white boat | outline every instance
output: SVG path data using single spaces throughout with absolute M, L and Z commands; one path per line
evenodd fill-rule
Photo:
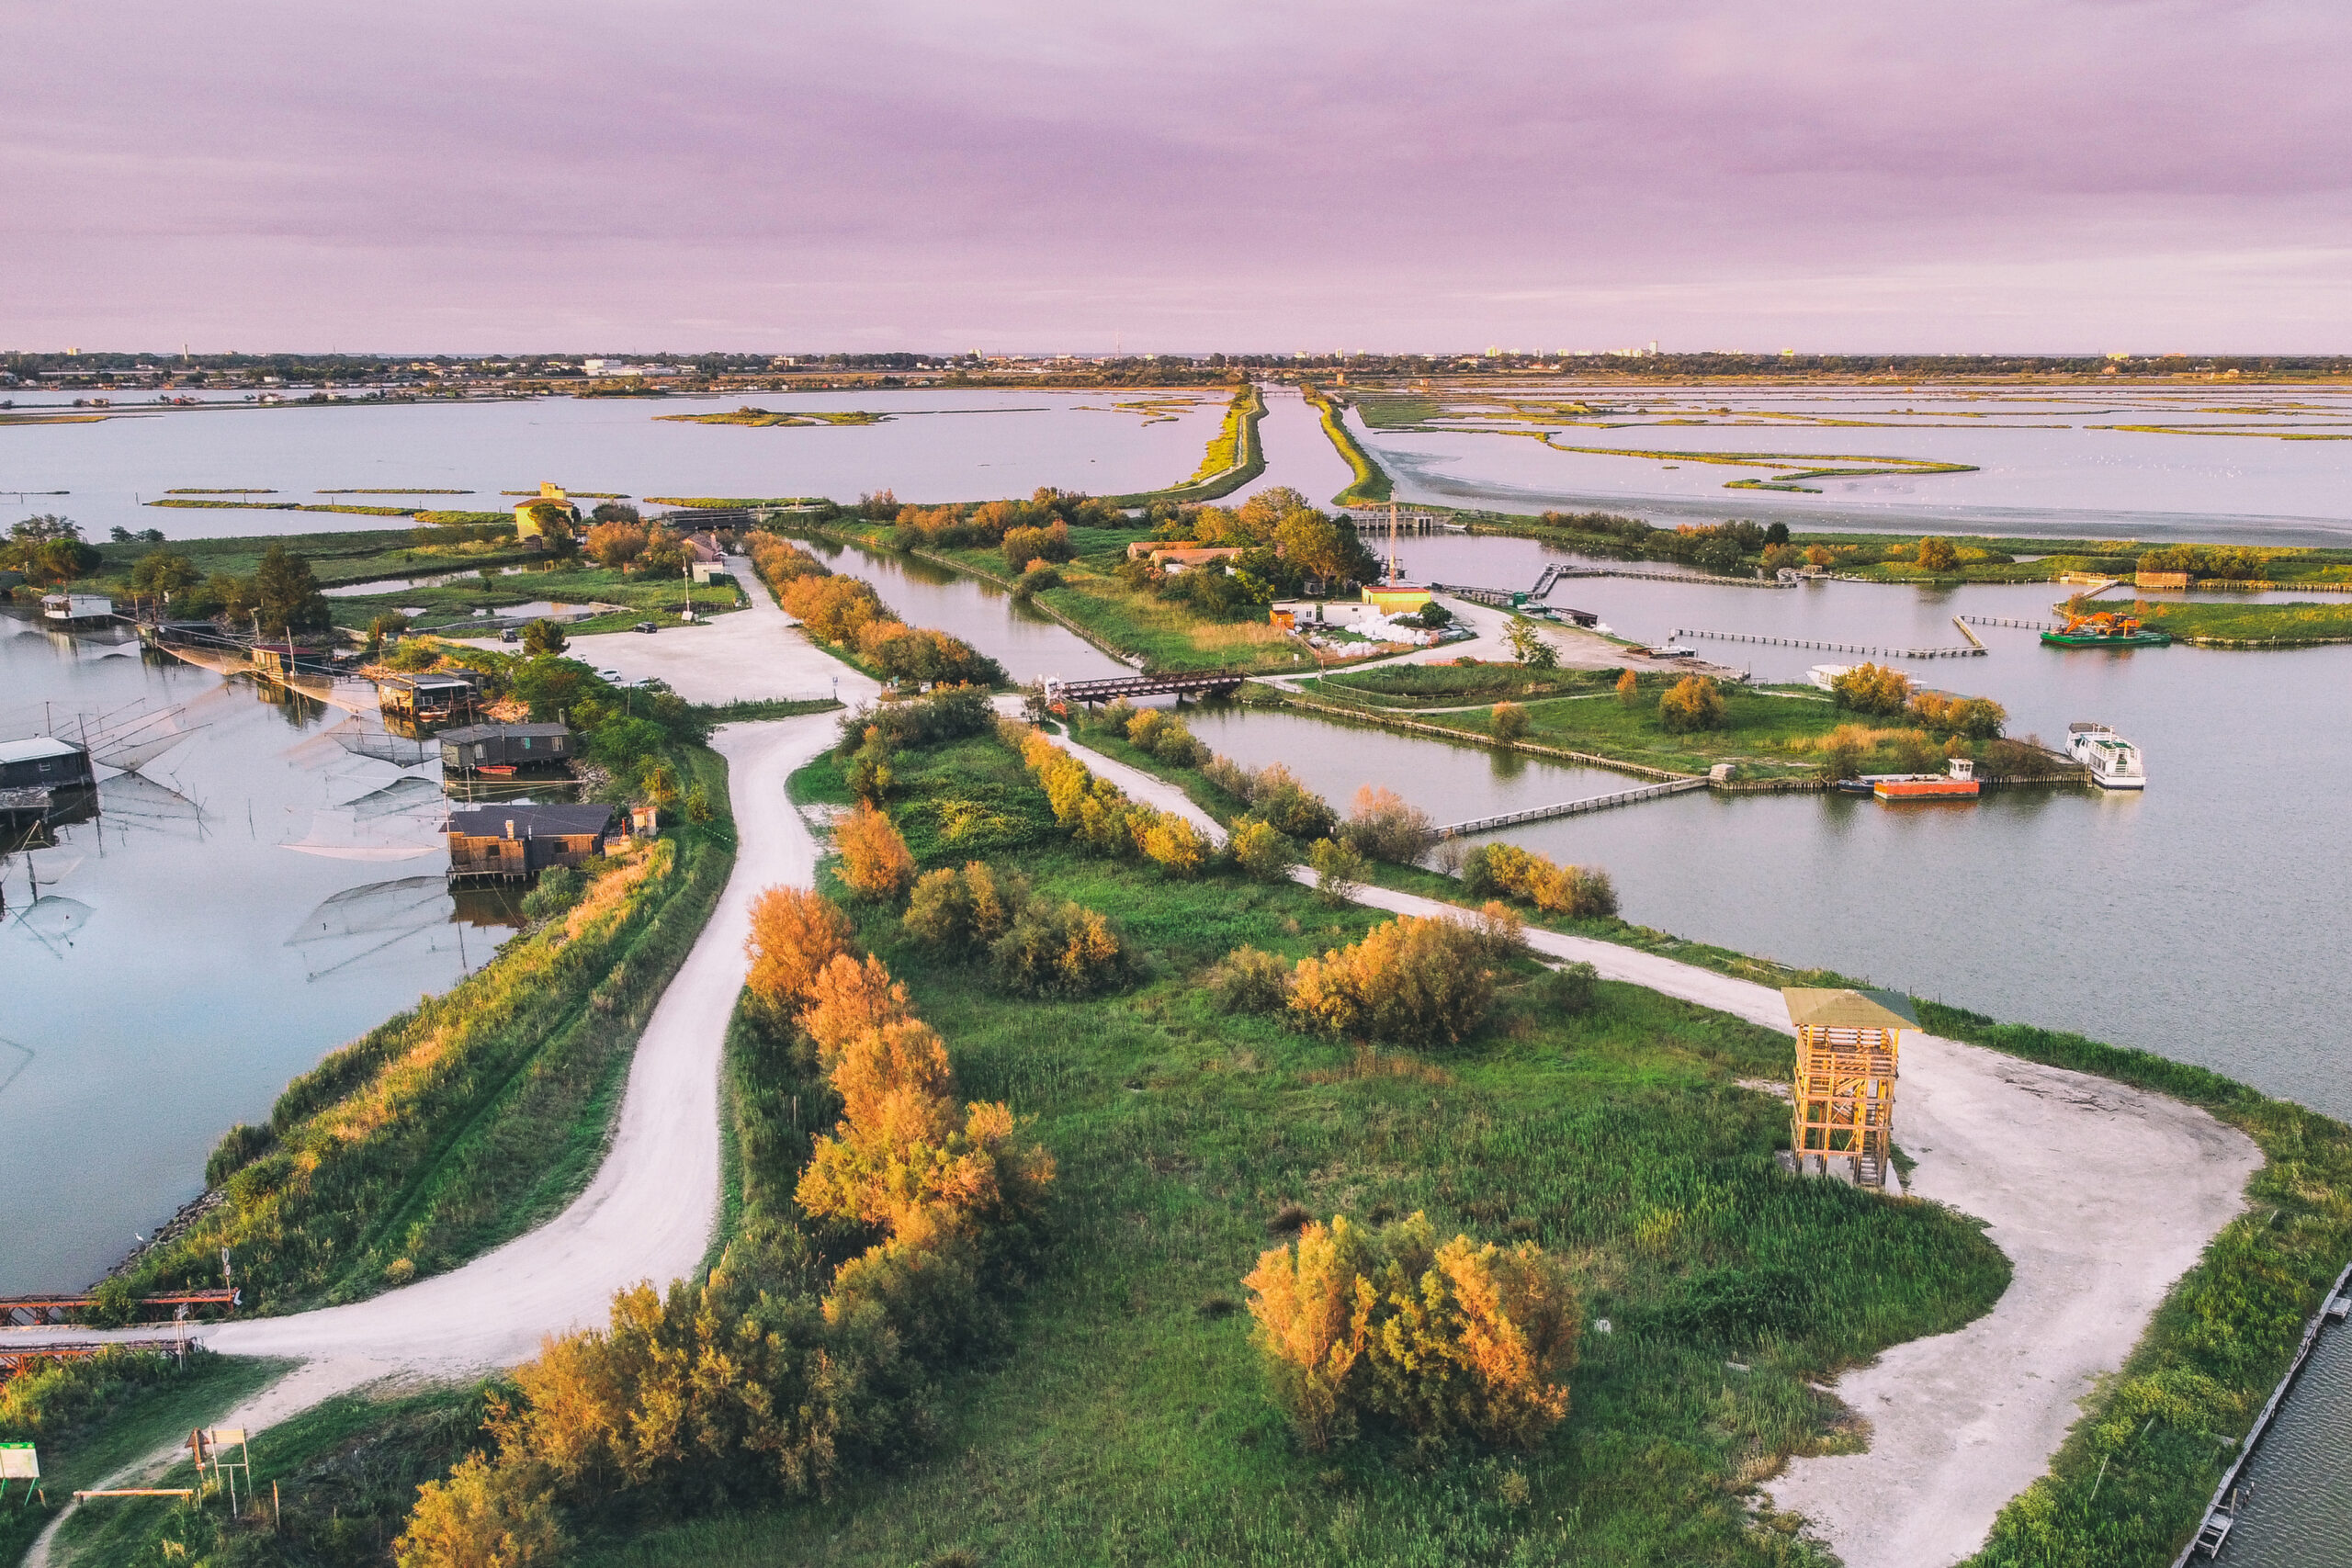
M 2105 790 L 2143 790 L 2146 786 L 2144 758 L 2141 749 L 2102 725 L 2078 722 L 2069 725 L 2068 754 L 2086 767 L 2094 782 Z

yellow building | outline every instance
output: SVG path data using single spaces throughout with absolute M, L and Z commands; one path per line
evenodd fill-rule
M 578 507 L 570 502 L 564 490 L 557 485 L 542 481 L 537 497 L 519 502 L 514 508 L 519 539 L 543 538 L 560 525 L 568 533 L 577 531 L 582 521 Z
M 1427 587 L 1405 583 L 1365 585 L 1362 591 L 1363 602 L 1373 605 L 1384 615 L 1411 615 L 1419 611 L 1431 602 L 1431 594 Z

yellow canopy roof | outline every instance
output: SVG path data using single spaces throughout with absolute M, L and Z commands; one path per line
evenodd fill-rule
M 1920 1024 L 1909 998 L 1897 992 L 1881 989 L 1782 987 L 1782 992 L 1792 1023 L 1798 1026 L 1868 1029 L 1918 1029 Z

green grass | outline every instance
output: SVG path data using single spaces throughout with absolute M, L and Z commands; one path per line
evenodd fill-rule
M 2221 645 L 2253 644 L 2290 646 L 2352 639 L 2352 595 L 2346 595 L 2343 603 L 2266 603 L 2239 604 L 2207 603 L 2144 603 L 2132 607 L 2150 629 L 2165 631 L 2183 640 Z
M 329 587 L 390 578 L 492 568 L 536 558 L 513 539 L 419 547 L 413 543 L 414 530 L 405 529 L 169 540 L 160 547 L 144 542 L 99 544 L 103 563 L 93 583 L 126 591 L 130 566 L 156 547 L 185 557 L 203 574 L 250 575 L 272 544 L 310 559 L 318 582 Z
M 1350 485 L 1332 499 L 1332 504 L 1343 506 L 1374 503 L 1391 499 L 1392 480 L 1343 423 L 1340 404 L 1309 388 L 1302 389 L 1317 410 L 1322 427 L 1340 457 L 1349 464 L 1352 476 Z M 1367 423 L 1372 423 L 1372 408 L 1391 405 L 1366 405 Z
M 697 710 L 699 716 L 711 725 L 778 719 L 839 708 L 844 705 L 834 698 L 808 699 L 746 699 L 722 705 L 702 705 Z
M 142 1289 L 211 1278 L 221 1245 L 232 1247 L 249 1303 L 273 1312 L 364 1297 L 403 1280 L 449 1269 L 549 1218 L 585 1187 L 600 1159 L 632 1050 L 664 987 L 697 938 L 733 862 L 724 761 L 697 748 L 673 759 L 722 813 L 711 823 L 682 827 L 654 852 L 670 870 L 601 894 L 593 883 L 573 931 L 562 918 L 503 947 L 499 958 L 447 992 L 387 1021 L 290 1085 L 270 1119 L 272 1143 L 225 1180 L 229 1200 L 177 1242 L 143 1258 L 133 1281 Z
M 774 411 L 747 406 L 729 412 L 654 416 L 658 421 L 752 427 L 863 426 L 888 421 L 888 415 L 865 411 L 827 412 L 815 411 Z
M 306 503 L 288 502 L 204 500 L 183 498 L 165 498 L 144 502 L 146 506 L 159 508 L 264 510 L 342 513 L 375 516 L 411 516 L 418 508 L 337 503 Z
M 363 1393 L 338 1395 L 294 1417 L 254 1433 L 248 1451 L 258 1487 L 257 1506 L 231 1520 L 224 1497 L 214 1495 L 199 1509 L 165 1499 L 124 1499 L 84 1506 L 60 1531 L 61 1568 L 116 1568 L 119 1564 L 182 1562 L 300 1568 L 390 1563 L 390 1543 L 401 1530 L 419 1483 L 445 1473 L 478 1438 L 485 1406 L 481 1388 L 432 1389 L 382 1399 Z M 156 1483 L 166 1486 L 193 1485 L 192 1468 L 183 1461 Z M 271 1483 L 277 1487 L 275 1517 L 271 1512 Z
M 950 1043 L 966 1095 L 1009 1099 L 1055 1153 L 1061 1171 L 1057 1245 L 1013 1311 L 1002 1356 L 943 1385 L 935 1457 L 901 1474 L 867 1480 L 823 1504 L 673 1525 L 582 1556 L 602 1563 L 910 1563 L 959 1546 L 992 1564 L 1136 1562 L 1811 1562 L 1779 1531 L 1751 1528 L 1741 1493 L 1779 1453 L 1839 1442 L 1837 1413 L 1806 1384 L 1899 1338 L 1956 1326 L 1984 1309 L 2006 1282 L 2007 1266 L 1973 1225 L 1938 1209 L 1780 1177 L 1770 1156 L 1785 1111 L 1729 1080 L 1787 1070 L 1787 1041 L 1736 1021 L 1621 986 L 1586 1020 L 1547 1018 L 1516 987 L 1487 1032 L 1453 1053 L 1369 1056 L 1265 1020 L 1216 1014 L 1200 984 L 1203 967 L 1244 941 L 1295 955 L 1355 938 L 1379 918 L 1362 909 L 1325 910 L 1302 888 L 1216 879 L 1180 884 L 1068 848 L 1016 761 L 989 740 L 908 756 L 900 814 L 925 863 L 954 863 L 969 851 L 936 837 L 937 803 L 987 790 L 1028 836 L 1015 859 L 1046 890 L 1110 912 L 1143 953 L 1147 978 L 1128 994 L 1090 1002 L 1019 1002 L 901 938 L 889 914 L 865 909 L 861 930 Z M 1467 1453 L 1425 1461 L 1378 1440 L 1332 1457 L 1299 1452 L 1266 1396 L 1238 1301 L 1273 1212 L 1288 1201 L 1359 1216 L 1425 1210 L 1442 1230 L 1538 1240 L 1573 1260 L 1590 1315 L 1612 1317 L 1618 1332 L 1587 1337 L 1568 1426 L 1525 1458 Z M 1756 1337 L 1691 1324 L 1694 1283 L 1804 1260 L 1838 1307 Z M 838 767 L 825 759 L 795 779 L 797 798 L 841 795 Z M 1513 1472 L 1529 1484 L 1523 1506 L 1503 1489 Z
M 413 618 L 416 628 L 461 635 L 477 610 L 498 611 L 507 606 L 540 601 L 616 604 L 624 608 L 568 625 L 566 630 L 583 632 L 619 630 L 649 618 L 662 626 L 683 625 L 679 613 L 690 593 L 697 616 L 726 613 L 741 606 L 741 595 L 733 584 L 690 585 L 674 577 L 653 578 L 604 569 L 581 559 L 543 570 L 463 577 L 447 583 L 330 598 L 329 605 L 335 625 L 362 631 L 378 616 L 412 608 L 426 612 Z
M 1470 705 L 1505 700 L 1522 702 L 1544 696 L 1600 693 L 1613 688 L 1617 671 L 1535 671 L 1513 663 L 1480 662 L 1472 664 L 1388 664 L 1354 671 L 1345 671 L 1302 683 L 1317 696 L 1403 709 Z
M 1159 501 L 1187 503 L 1213 501 L 1233 492 L 1260 476 L 1266 467 L 1259 429 L 1266 410 L 1261 393 L 1251 384 L 1234 393 L 1219 429 L 1207 445 L 1202 463 L 1189 480 L 1165 489 L 1108 498 L 1120 506 L 1145 506 Z
M 289 1369 L 289 1362 L 211 1356 L 199 1351 L 192 1355 L 184 1371 L 167 1361 L 160 1381 L 126 1385 L 62 1430 L 31 1432 L 0 1429 L 0 1440 L 36 1442 L 48 1506 L 37 1500 L 23 1507 L 28 1495 L 15 1482 L 0 1504 L 0 1563 L 16 1563 L 44 1527 L 70 1503 L 74 1491 L 90 1487 L 213 1419 Z M 130 1499 L 91 1503 L 88 1514 L 120 1507 Z

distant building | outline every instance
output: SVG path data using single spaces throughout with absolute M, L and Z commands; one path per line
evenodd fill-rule
M 377 678 L 380 707 L 385 713 L 397 715 L 412 721 L 437 722 L 472 711 L 479 695 L 479 679 L 470 671 L 450 671 L 407 674 L 389 674 Z
M 551 805 L 498 805 L 456 807 L 450 811 L 447 836 L 452 877 L 520 879 L 550 866 L 580 866 L 602 855 L 612 833 L 614 814 L 610 806 L 555 804 Z
M 111 599 L 104 595 L 73 592 L 61 592 L 44 596 L 42 603 L 44 619 L 53 622 L 70 624 L 111 618 L 115 613 Z
M 537 497 L 519 502 L 514 509 L 518 537 L 526 540 L 546 538 L 560 528 L 567 534 L 576 534 L 582 525 L 579 508 L 569 501 L 566 491 L 560 487 L 542 481 Z
M 1363 602 L 1374 606 L 1384 615 L 1397 615 L 1417 613 L 1431 602 L 1430 591 L 1425 586 L 1402 583 L 1365 585 L 1362 591 Z

